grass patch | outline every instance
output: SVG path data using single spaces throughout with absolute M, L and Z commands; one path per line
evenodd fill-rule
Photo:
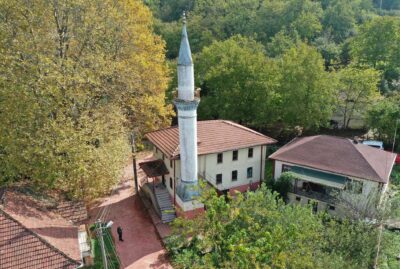
M 104 234 L 103 236 L 107 255 L 107 259 L 109 262 L 109 268 L 113 268 L 118 269 L 120 268 L 119 258 L 115 255 L 114 250 L 114 243 L 112 240 L 111 232 L 110 229 L 104 229 Z M 104 268 L 102 255 L 101 250 L 100 243 L 97 237 L 91 239 L 91 243 L 93 256 L 94 258 L 94 262 L 93 266 L 89 267 L 91 269 L 102 269 Z
M 392 184 L 397 186 L 400 187 L 400 165 L 395 165 L 393 168 L 390 179 L 391 183 Z
M 264 181 L 267 186 L 270 187 L 273 185 L 273 162 L 274 161 L 267 159 L 265 163 L 265 172 Z

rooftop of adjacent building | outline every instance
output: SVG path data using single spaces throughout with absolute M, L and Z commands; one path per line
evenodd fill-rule
M 78 226 L 73 224 L 87 219 L 87 213 L 86 208 L 83 203 L 67 201 L 54 203 L 45 199 L 38 199 L 33 196 L 15 189 L 8 189 L 3 196 L 3 201 L 0 211 L 0 260 L 1 268 L 76 268 L 79 264 L 79 260 L 81 259 L 78 240 Z
M 389 179 L 396 156 L 396 154 L 355 142 L 350 139 L 339 137 L 324 135 L 317 135 L 308 137 L 296 138 L 268 157 L 272 159 L 322 170 L 330 172 L 354 177 L 378 182 L 387 183 Z

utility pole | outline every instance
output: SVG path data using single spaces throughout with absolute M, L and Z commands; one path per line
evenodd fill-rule
M 397 119 L 396 122 L 395 127 L 394 138 L 392 146 L 392 153 L 394 152 L 396 139 L 397 134 L 397 130 L 398 124 L 400 120 L 400 119 Z
M 139 192 L 138 187 L 137 173 L 136 160 L 136 150 L 135 137 L 134 132 L 132 132 L 131 137 L 132 150 L 133 168 L 134 177 L 135 187 L 136 194 L 140 193 Z
M 103 235 L 103 229 L 101 225 L 101 221 L 100 219 L 96 221 L 97 230 L 97 234 L 100 244 L 100 245 L 102 256 L 103 261 L 104 269 L 108 269 L 108 262 L 107 260 L 105 247 Z

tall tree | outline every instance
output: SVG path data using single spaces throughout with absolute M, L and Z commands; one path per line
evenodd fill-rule
M 397 134 L 396 141 L 397 141 L 397 145 L 395 150 L 400 151 L 399 143 L 400 139 L 400 100 L 400 94 L 397 93 L 381 100 L 373 104 L 368 111 L 367 118 L 367 123 L 369 127 L 376 131 L 380 138 L 384 140 L 388 143 L 393 143 L 395 133 Z M 396 127 L 398 128 L 396 132 Z
M 379 98 L 380 94 L 378 89 L 378 85 L 380 78 L 380 73 L 374 69 L 371 68 L 361 69 L 350 66 L 340 70 L 338 73 L 338 107 L 340 112 L 343 117 L 343 127 L 348 128 L 351 121 L 355 116 L 364 117 L 367 110 L 370 105 Z
M 203 97 L 199 107 L 199 117 L 204 119 L 207 118 L 221 118 L 233 120 L 247 125 L 258 126 L 265 124 L 271 118 L 273 109 L 274 87 L 277 77 L 274 71 L 274 63 L 265 57 L 263 46 L 253 40 L 238 36 L 232 38 L 222 42 L 216 42 L 212 45 L 204 49 L 197 57 L 196 68 L 198 75 L 196 81 L 201 85 L 203 92 Z
M 340 42 L 344 40 L 354 31 L 355 25 L 355 11 L 352 6 L 351 1 L 339 0 L 334 1 L 330 1 L 330 4 L 324 12 L 323 19 L 323 25 L 326 31 L 330 31 L 333 35 L 335 37 L 335 41 Z
M 290 127 L 299 126 L 308 129 L 317 128 L 326 124 L 332 115 L 335 104 L 335 98 L 336 94 L 332 76 L 324 70 L 324 61 L 321 55 L 316 49 L 305 44 L 301 44 L 296 47 L 289 50 L 283 55 L 281 60 L 277 60 L 280 77 L 280 81 L 277 90 L 279 111 L 277 115 L 284 124 Z
M 72 196 L 90 199 L 107 191 L 117 180 L 127 155 L 128 146 L 127 129 L 136 128 L 142 132 L 168 124 L 171 108 L 166 106 L 163 101 L 168 80 L 164 58 L 163 41 L 152 33 L 152 18 L 148 9 L 138 0 L 111 1 L 55 0 L 14 1 L 0 1 L 0 105 L 3 109 L 0 113 L 0 177 L 2 181 L 25 180 L 35 186 L 46 188 L 56 187 L 66 191 Z M 142 108 L 143 104 L 149 109 Z
M 366 23 L 360 27 L 358 35 L 352 40 L 351 47 L 351 54 L 355 61 L 362 64 L 366 64 L 376 69 L 384 71 L 384 79 L 389 82 L 389 85 L 392 89 L 396 87 L 396 83 L 400 78 L 400 53 L 398 48 L 400 47 L 400 19 L 397 17 L 386 17 L 378 17 Z

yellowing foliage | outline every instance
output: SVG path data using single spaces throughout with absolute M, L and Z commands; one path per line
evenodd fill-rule
M 0 181 L 9 182 L 24 180 L 37 187 L 62 189 L 73 197 L 91 199 L 108 191 L 118 179 L 129 152 L 128 132 L 133 129 L 141 133 L 167 125 L 173 112 L 171 107 L 165 105 L 165 90 L 169 80 L 164 57 L 164 42 L 152 32 L 153 19 L 149 10 L 138 0 L 113 1 L 109 0 L 54 0 L 10 1 L 0 0 L 0 163 Z

